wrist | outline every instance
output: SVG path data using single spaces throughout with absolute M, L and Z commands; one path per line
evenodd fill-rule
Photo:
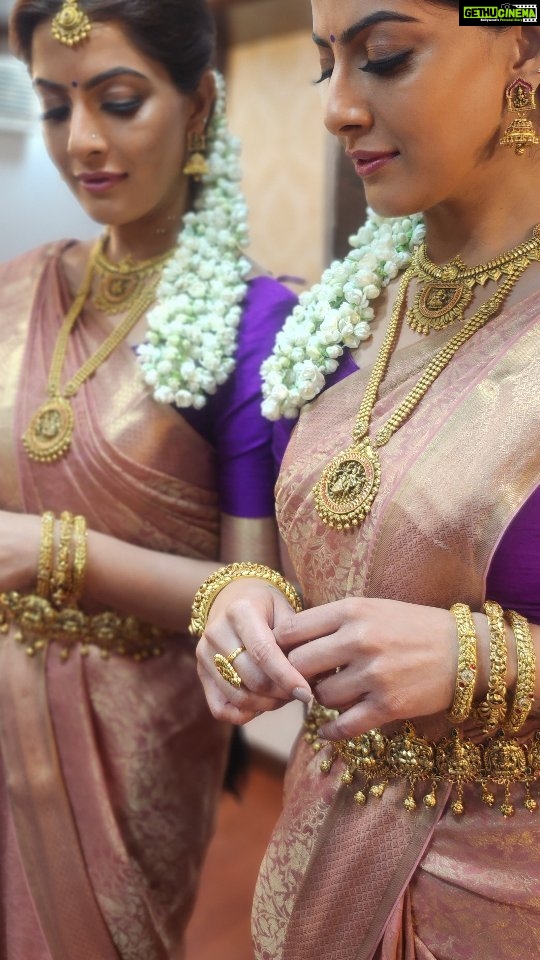
M 273 587 L 285 597 L 295 612 L 299 612 L 303 609 L 301 600 L 293 586 L 278 572 L 262 564 L 247 562 L 237 562 L 221 568 L 211 574 L 200 586 L 193 600 L 191 622 L 188 630 L 192 636 L 200 638 L 204 632 L 210 611 L 216 599 L 224 589 L 235 581 L 248 579 L 253 580 L 258 580 Z

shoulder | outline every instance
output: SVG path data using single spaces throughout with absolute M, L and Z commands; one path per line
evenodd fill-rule
M 3 308 L 12 304 L 24 305 L 27 301 L 32 302 L 36 286 L 40 283 L 45 271 L 50 264 L 55 262 L 60 255 L 61 251 L 68 241 L 55 241 L 57 242 L 43 244 L 10 260 L 3 262 L 0 266 L 0 296 Z
M 22 277 L 29 279 L 34 278 L 40 274 L 45 266 L 55 262 L 69 254 L 71 259 L 73 251 L 81 251 L 76 255 L 80 257 L 86 245 L 75 240 L 66 238 L 42 244 L 11 259 L 0 263 L 0 279 L 3 288 L 6 281 Z
M 55 254 L 60 242 L 48 242 L 21 254 L 0 264 L 0 276 L 3 280 L 12 277 L 16 275 L 34 274 Z

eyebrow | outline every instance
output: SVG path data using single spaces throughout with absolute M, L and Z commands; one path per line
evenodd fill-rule
M 393 21 L 409 23 L 410 22 L 419 22 L 416 18 L 393 11 L 388 11 L 383 10 L 372 13 L 345 30 L 340 36 L 337 41 L 341 46 L 346 46 L 352 42 L 358 34 L 369 27 L 382 22 L 389 22 Z M 331 45 L 313 32 L 312 37 L 316 45 L 327 48 Z
M 87 91 L 92 89 L 109 80 L 119 76 L 127 75 L 136 77 L 142 79 L 147 79 L 145 75 L 131 68 L 119 66 L 103 72 L 90 79 L 81 85 L 83 90 Z M 33 81 L 34 86 L 38 87 L 42 87 L 53 90 L 67 90 L 68 86 L 52 82 L 44 78 L 36 77 Z

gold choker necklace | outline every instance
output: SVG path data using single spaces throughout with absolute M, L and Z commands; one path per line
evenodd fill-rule
M 111 262 L 107 257 L 102 246 L 94 256 L 94 273 L 99 282 L 98 290 L 91 300 L 97 309 L 108 314 L 114 314 L 130 310 L 139 297 L 149 277 L 159 277 L 164 262 L 171 256 L 172 250 L 158 256 L 143 261 L 137 262 L 129 255 L 118 263 Z
M 83 309 L 91 288 L 96 260 L 101 254 L 104 241 L 103 237 L 96 244 L 90 255 L 83 282 L 61 326 L 54 349 L 47 387 L 48 399 L 38 408 L 22 438 L 23 445 L 30 459 L 42 462 L 53 462 L 63 457 L 70 448 L 74 426 L 74 416 L 70 400 L 74 397 L 85 380 L 92 376 L 100 366 L 126 337 L 153 302 L 158 276 L 157 272 L 150 284 L 137 291 L 137 296 L 130 300 L 130 308 L 122 320 L 103 342 L 94 354 L 85 362 L 62 388 L 60 382 L 70 334 Z
M 510 277 L 517 275 L 535 258 L 538 241 L 536 232 L 531 239 L 487 262 L 473 267 L 467 267 L 459 255 L 442 266 L 433 263 L 427 255 L 425 242 L 421 244 L 413 254 L 410 266 L 411 275 L 418 280 L 420 289 L 406 315 L 409 326 L 418 333 L 429 334 L 431 330 L 441 330 L 455 321 L 462 320 L 465 311 L 472 299 L 475 285 L 485 285 L 488 280 L 498 281 L 503 275 Z
M 403 322 L 403 312 L 408 286 L 415 273 L 415 266 L 412 262 L 402 277 L 385 338 L 372 370 L 353 430 L 353 443 L 334 457 L 326 467 L 312 491 L 319 516 L 328 525 L 340 530 L 356 526 L 363 522 L 370 510 L 379 490 L 381 475 L 381 465 L 377 449 L 385 445 L 399 428 L 411 415 L 426 393 L 460 348 L 464 344 L 491 319 L 503 303 L 529 264 L 540 259 L 540 223 L 534 229 L 528 252 L 521 255 L 498 289 L 445 345 L 435 353 L 419 380 L 372 440 L 368 435 L 372 413 L 394 349 L 397 343 Z

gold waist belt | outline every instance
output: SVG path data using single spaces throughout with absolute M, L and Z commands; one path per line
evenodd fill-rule
M 130 616 L 124 617 L 109 611 L 89 616 L 75 607 L 64 607 L 58 610 L 45 598 L 35 595 L 21 595 L 15 592 L 0 593 L 0 633 L 6 633 L 13 624 L 16 628 L 15 639 L 24 646 L 29 656 L 33 656 L 52 642 L 59 645 L 61 659 L 67 659 L 72 649 L 78 644 L 82 655 L 88 654 L 91 646 L 99 648 L 102 658 L 106 659 L 112 654 L 130 657 L 138 662 L 158 656 L 163 652 L 161 644 L 166 636 L 164 631 Z
M 540 731 L 536 731 L 531 741 L 523 743 L 505 737 L 502 731 L 480 744 L 463 738 L 456 728 L 448 736 L 436 742 L 418 736 L 412 723 L 406 721 L 399 732 L 388 738 L 380 729 L 370 730 L 363 735 L 340 741 L 322 741 L 316 732 L 323 723 L 338 716 L 338 712 L 323 707 L 314 702 L 305 721 L 305 738 L 316 752 L 329 749 L 331 754 L 321 762 L 321 771 L 328 773 L 337 759 L 346 765 L 340 780 L 345 784 L 352 784 L 361 777 L 361 787 L 353 796 L 358 805 L 365 805 L 369 796 L 381 798 L 389 781 L 402 780 L 407 784 L 407 793 L 402 805 L 410 812 L 416 809 L 415 787 L 420 783 L 428 784 L 428 791 L 424 793 L 423 802 L 427 807 L 436 806 L 438 784 L 451 784 L 455 792 L 451 808 L 454 814 L 461 815 L 465 810 L 463 796 L 466 784 L 480 785 L 482 800 L 489 806 L 496 804 L 495 787 L 503 787 L 504 796 L 499 808 L 506 818 L 515 812 L 510 793 L 511 785 L 518 783 L 524 787 L 523 805 L 532 812 L 538 808 L 538 801 L 532 795 L 532 788 L 540 776 Z

